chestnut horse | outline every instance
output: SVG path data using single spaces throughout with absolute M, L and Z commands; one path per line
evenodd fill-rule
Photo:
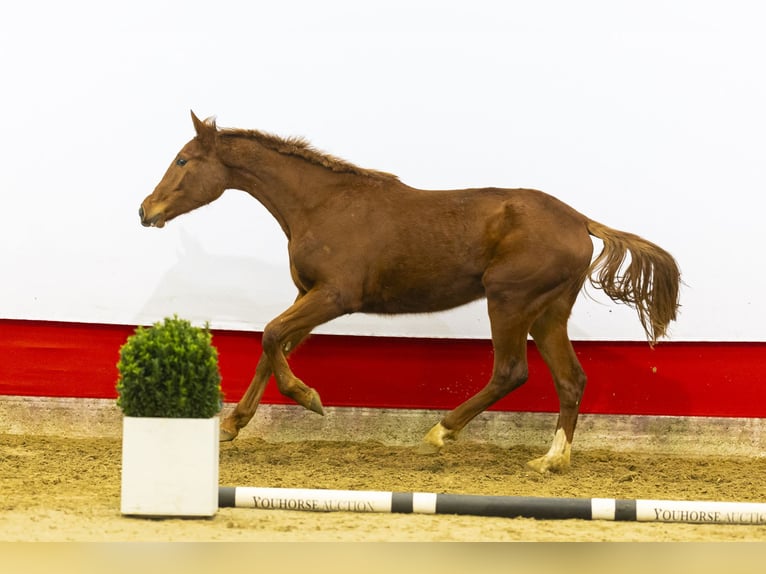
M 161 228 L 173 218 L 216 200 L 227 189 L 242 189 L 261 202 L 276 219 L 288 238 L 290 273 L 299 293 L 294 303 L 265 327 L 262 339 L 263 351 L 247 392 L 221 423 L 221 440 L 232 440 L 253 416 L 272 373 L 281 393 L 308 409 L 323 415 L 319 394 L 293 375 L 285 357 L 317 326 L 342 315 L 357 312 L 381 314 L 437 312 L 486 297 L 494 351 L 494 368 L 487 386 L 449 413 L 426 434 L 420 449 L 436 453 L 472 419 L 527 380 L 527 338 L 530 333 L 552 374 L 561 407 L 551 450 L 528 464 L 539 472 L 569 467 L 571 446 L 586 378 L 568 337 L 567 324 L 575 300 L 587 278 L 612 299 L 634 307 L 651 344 L 664 334 L 677 313 L 680 273 L 673 256 L 649 241 L 595 222 L 550 195 L 532 189 L 476 189 L 429 191 L 409 187 L 392 174 L 365 169 L 318 151 L 301 139 L 287 139 L 257 131 L 218 129 L 213 119 L 200 120 L 191 112 L 196 136 L 180 150 L 155 190 L 142 202 L 139 213 L 142 225 Z M 592 235 L 603 241 L 603 251 L 592 262 Z

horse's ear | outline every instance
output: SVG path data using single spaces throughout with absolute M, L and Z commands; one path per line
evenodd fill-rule
M 204 143 L 212 143 L 214 139 L 217 128 L 214 118 L 209 118 L 204 121 L 202 121 L 197 117 L 193 111 L 191 111 L 191 115 L 194 127 L 197 134 L 197 138 Z

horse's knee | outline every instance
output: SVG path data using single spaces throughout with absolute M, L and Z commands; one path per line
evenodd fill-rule
M 263 351 L 267 356 L 272 356 L 272 354 L 278 350 L 281 342 L 281 335 L 278 329 L 268 324 L 263 333 L 261 343 Z

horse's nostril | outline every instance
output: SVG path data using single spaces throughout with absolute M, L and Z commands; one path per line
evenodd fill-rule
M 140 219 L 143 220 L 144 218 L 144 213 L 143 206 L 140 206 L 138 212 Z

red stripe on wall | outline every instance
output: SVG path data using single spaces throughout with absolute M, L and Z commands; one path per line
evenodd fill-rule
M 581 413 L 743 417 L 766 417 L 766 343 L 662 343 L 653 349 L 643 342 L 575 342 L 575 349 L 589 378 Z M 325 406 L 451 409 L 484 386 L 492 370 L 492 349 L 489 341 L 315 335 L 291 355 L 290 362 L 297 376 L 318 390 Z M 133 326 L 11 320 L 0 320 L 0 395 L 94 398 L 114 398 L 119 348 L 134 330 Z M 261 350 L 260 333 L 213 331 L 213 341 L 218 350 L 226 401 L 237 401 L 249 383 Z M 504 411 L 557 412 L 558 406 L 551 378 L 532 342 L 529 346 L 529 382 L 492 407 Z M 290 400 L 281 396 L 272 381 L 264 396 L 263 403 L 290 404 Z

